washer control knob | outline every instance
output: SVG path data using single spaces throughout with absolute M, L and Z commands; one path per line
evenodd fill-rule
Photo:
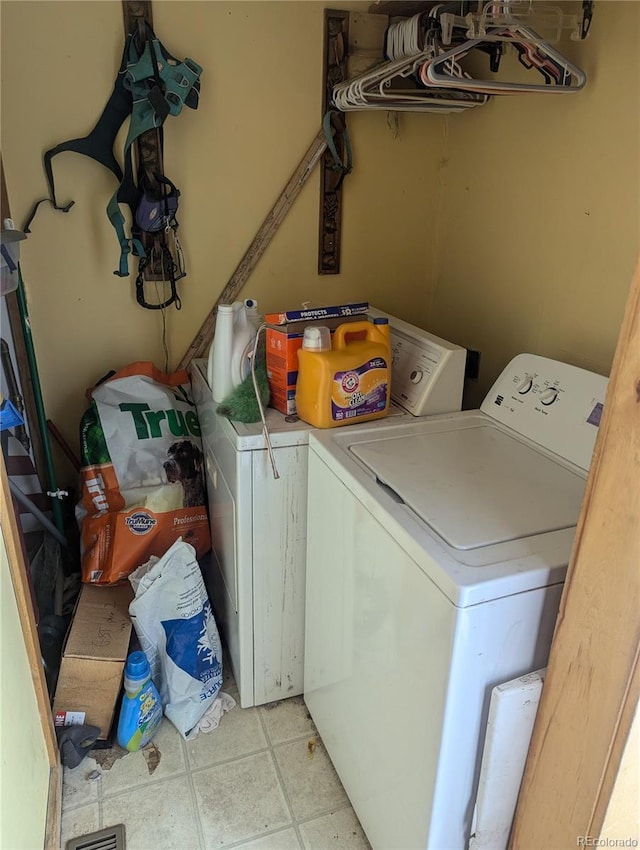
M 422 370 L 413 370 L 410 374 L 410 379 L 412 383 L 417 384 L 422 380 L 423 374 Z
M 532 389 L 533 383 L 533 377 L 526 377 L 519 385 L 517 388 L 517 392 L 523 395 L 527 393 Z
M 540 401 L 542 405 L 548 406 L 554 403 L 558 396 L 558 388 L 547 388 L 540 396 Z

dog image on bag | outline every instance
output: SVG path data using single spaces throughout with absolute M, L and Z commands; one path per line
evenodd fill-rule
M 168 459 L 163 465 L 169 484 L 180 483 L 183 489 L 183 497 L 182 506 L 186 508 L 203 505 L 205 501 L 205 489 L 203 471 L 203 453 L 190 439 L 173 442 L 167 451 Z

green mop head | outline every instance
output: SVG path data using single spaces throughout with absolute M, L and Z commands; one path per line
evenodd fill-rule
M 232 420 L 244 423 L 250 423 L 260 421 L 260 412 L 256 396 L 251 372 L 239 386 L 234 389 L 217 407 L 217 413 L 223 415 Z M 262 403 L 265 408 L 270 400 L 270 393 L 264 353 L 259 351 L 256 364 L 256 377 Z

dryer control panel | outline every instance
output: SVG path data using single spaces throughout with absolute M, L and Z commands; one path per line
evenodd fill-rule
M 513 359 L 502 372 L 485 398 L 481 407 L 483 412 L 583 469 L 588 469 L 603 408 L 608 381 L 606 377 L 562 362 L 532 354 L 520 354 Z
M 375 308 L 369 307 L 369 318 L 388 317 L 391 331 L 392 363 L 391 398 L 398 405 L 415 416 L 433 415 L 460 411 L 461 407 L 466 360 L 466 350 L 417 327 L 394 317 Z

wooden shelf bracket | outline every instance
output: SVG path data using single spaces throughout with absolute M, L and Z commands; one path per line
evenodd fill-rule
M 334 161 L 331 153 L 326 152 L 321 161 L 318 274 L 340 274 L 341 225 L 342 207 L 342 179 L 344 175 L 333 168 Z M 349 11 L 325 10 L 324 17 L 324 50 L 322 115 L 325 115 L 331 104 L 331 95 L 333 87 L 347 78 L 347 67 L 349 24 Z M 337 131 L 334 137 L 335 146 L 339 157 L 344 157 L 343 131 L 346 126 L 344 114 L 339 113 L 333 117 L 333 125 Z
M 155 173 L 164 174 L 160 134 L 161 130 L 156 128 L 142 134 L 134 143 L 134 149 L 138 170 L 143 172 L 150 185 L 156 187 Z M 153 25 L 151 0 L 122 0 L 125 37 L 137 27 L 139 20 L 143 20 Z M 152 234 L 142 232 L 142 242 L 147 253 L 156 259 L 147 266 L 144 271 L 144 279 L 149 280 L 162 280 L 166 276 L 162 267 L 162 259 L 157 252 L 152 251 L 154 242 Z

